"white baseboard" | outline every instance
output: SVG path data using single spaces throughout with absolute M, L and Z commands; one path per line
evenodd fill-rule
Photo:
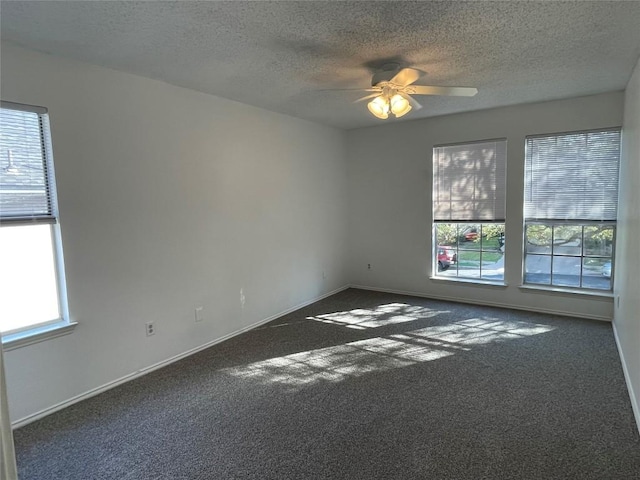
M 140 369 L 136 371 L 83 393 L 64 401 L 12 422 L 12 428 L 15 429 L 21 427 L 81 401 L 87 399 L 111 389 L 115 387 L 168 365 L 243 333 L 304 307 L 349 288 L 347 285 L 334 290 L 299 304 L 276 314 L 272 315 L 257 322 L 199 346 L 191 349 L 162 361 Z
M 614 336 L 619 354 L 626 383 L 629 394 L 632 407 L 632 410 L 634 414 L 639 433 L 640 431 L 640 406 L 638 403 L 638 398 L 635 393 L 633 387 L 630 376 L 625 359 L 623 351 L 621 347 L 617 330 L 615 322 L 613 322 L 613 328 Z
M 565 316 L 583 318 L 607 322 L 611 324 L 611 319 L 603 316 L 566 311 L 542 308 L 537 306 L 533 307 L 521 306 L 496 302 L 487 301 L 475 299 L 466 299 L 458 297 L 428 294 L 424 293 L 383 288 L 351 284 L 349 288 L 354 288 L 373 291 L 413 296 L 424 298 L 461 303 L 490 306 L 494 307 L 518 310 Z

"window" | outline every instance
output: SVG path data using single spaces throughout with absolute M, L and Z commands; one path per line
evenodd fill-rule
M 435 147 L 433 153 L 434 250 L 434 270 L 436 277 L 469 279 L 477 281 L 502 283 L 504 279 L 504 250 L 505 246 L 504 227 L 506 204 L 505 198 L 506 172 L 506 140 L 502 139 Z
M 620 130 L 616 129 L 531 137 L 526 139 L 525 173 L 525 253 L 524 284 L 530 284 L 581 289 L 611 290 L 617 210 L 620 145 Z
M 69 323 L 64 320 L 65 302 L 61 294 L 64 290 L 64 283 L 52 159 L 52 154 L 47 111 L 43 108 L 2 102 L 0 112 L 0 288 L 2 298 L 0 305 L 0 330 L 5 340 L 51 330 Z

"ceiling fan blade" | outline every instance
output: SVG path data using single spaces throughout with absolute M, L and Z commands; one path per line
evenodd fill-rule
M 369 99 L 372 98 L 380 96 L 380 91 L 376 91 L 378 92 L 368 95 L 367 95 L 356 100 L 352 103 L 358 103 Z
M 382 90 L 381 88 L 375 87 L 371 87 L 367 88 L 357 88 L 335 89 L 330 89 L 318 90 L 321 91 L 342 92 L 347 92 L 345 91 L 354 92 L 381 92 Z
M 421 77 L 423 73 L 421 71 L 411 68 L 403 68 L 388 82 L 402 86 L 407 86 L 413 83 Z
M 434 86 L 413 85 L 406 87 L 405 91 L 410 94 L 423 95 L 434 95 L 457 96 L 475 96 L 478 92 L 477 88 L 467 87 L 450 87 Z
M 409 95 L 405 93 L 400 92 L 400 95 L 408 101 L 411 106 L 414 110 L 418 110 L 422 108 L 422 105 Z

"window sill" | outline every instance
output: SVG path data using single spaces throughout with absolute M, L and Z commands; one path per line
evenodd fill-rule
M 614 295 L 611 291 L 584 290 L 565 287 L 552 286 L 536 285 L 527 284 L 519 286 L 519 289 L 526 291 L 530 291 L 533 293 L 555 293 L 563 295 L 573 295 L 588 296 L 613 299 Z
M 493 287 L 506 288 L 507 284 L 502 282 L 498 282 L 485 280 L 480 280 L 465 278 L 454 277 L 434 276 L 430 276 L 429 279 L 434 281 L 441 282 L 448 282 L 460 284 L 466 284 L 479 286 L 483 287 L 486 286 Z
M 2 336 L 2 347 L 5 352 L 51 339 L 72 333 L 77 325 L 77 322 L 59 322 L 42 326 L 16 333 L 10 334 L 6 334 Z

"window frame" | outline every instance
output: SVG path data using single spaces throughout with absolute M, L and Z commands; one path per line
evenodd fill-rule
M 523 287 L 528 287 L 553 290 L 570 290 L 578 293 L 582 292 L 599 293 L 604 295 L 612 293 L 613 289 L 615 254 L 615 246 L 617 231 L 617 222 L 613 221 L 586 221 L 582 220 L 576 221 L 525 221 L 524 226 L 524 250 L 522 267 L 523 275 Z M 586 254 L 584 242 L 585 236 L 585 227 L 598 226 L 610 227 L 613 232 L 611 243 L 611 255 L 594 255 Z M 596 259 L 605 259 L 611 263 L 611 274 L 609 278 L 609 288 L 605 289 L 583 286 L 584 272 L 584 261 L 589 258 Z M 553 284 L 554 270 L 553 272 L 554 258 L 558 257 L 567 258 L 576 258 L 580 259 L 580 273 L 578 278 L 579 282 L 579 286 L 574 286 L 558 284 Z M 564 227 L 562 226 L 577 227 L 581 228 L 580 250 L 580 254 L 572 254 L 554 253 L 554 248 L 556 248 L 554 231 L 556 227 Z M 544 225 L 552 228 L 550 251 L 549 253 L 527 253 L 527 227 L 530 225 Z M 526 264 L 526 260 L 528 255 L 535 257 L 550 257 L 549 278 L 549 283 L 526 282 L 527 275 Z
M 460 251 L 459 238 L 459 231 L 457 231 L 455 247 L 448 245 L 440 245 L 438 240 L 437 227 L 441 224 L 456 224 L 458 229 L 460 224 L 478 224 L 482 232 L 482 225 L 492 224 L 503 226 L 503 234 L 506 229 L 506 213 L 508 142 L 507 136 L 459 142 L 433 145 L 432 150 L 432 230 L 431 273 L 430 278 L 434 280 L 476 284 L 502 287 L 506 286 L 505 269 L 503 264 L 503 271 L 502 278 L 496 280 L 482 277 L 482 265 L 479 265 L 478 276 L 459 276 L 459 257 L 456 262 L 456 276 L 443 274 L 447 269 L 440 271 L 438 264 L 438 246 L 445 246 L 454 248 L 457 257 Z M 471 219 L 436 218 L 436 204 L 438 203 L 436 189 L 437 176 L 436 159 L 437 150 L 450 147 L 478 146 L 491 143 L 503 145 L 503 165 L 496 165 L 495 173 L 496 177 L 494 185 L 494 195 L 501 195 L 505 204 L 501 207 L 494 206 L 492 210 L 494 218 L 490 219 L 475 218 Z M 482 260 L 482 254 L 490 251 L 481 247 L 477 249 L 461 249 L 465 251 L 478 251 Z M 504 262 L 506 248 L 503 237 L 502 253 Z M 449 210 L 449 216 L 453 217 L 453 210 Z M 502 169 L 502 178 L 497 178 Z M 495 218 L 497 213 L 503 218 Z M 503 180 L 502 184 L 498 184 L 498 180 Z
M 502 269 L 503 271 L 501 279 L 493 279 L 483 276 L 482 258 L 484 254 L 491 253 L 496 253 L 497 250 L 493 249 L 484 248 L 482 244 L 484 236 L 483 229 L 485 225 L 501 225 L 505 230 L 506 226 L 505 220 L 497 220 L 495 221 L 469 222 L 467 221 L 434 221 L 433 226 L 433 245 L 434 249 L 432 270 L 435 274 L 431 277 L 438 280 L 445 280 L 501 286 L 505 286 L 504 263 Z M 459 267 L 461 252 L 477 252 L 480 258 L 480 262 L 478 272 L 478 276 L 471 276 L 461 275 Z M 461 248 L 460 237 L 465 234 L 460 231 L 460 225 L 469 225 L 471 224 L 477 224 L 480 228 L 478 235 L 481 239 L 479 248 Z M 438 264 L 438 253 L 439 247 L 445 247 L 454 249 L 456 257 L 455 267 L 456 275 L 444 274 L 443 272 L 451 271 L 452 265 L 441 271 Z M 438 236 L 437 229 L 439 224 L 450 225 L 456 225 L 456 245 L 441 245 L 438 241 Z M 503 231 L 503 241 L 502 245 L 498 247 L 504 260 L 506 245 Z
M 522 288 L 529 289 L 537 289 L 547 291 L 562 291 L 570 293 L 605 296 L 611 296 L 614 288 L 615 274 L 615 265 L 617 226 L 617 214 L 615 219 L 551 218 L 527 218 L 527 201 L 526 197 L 529 186 L 527 182 L 527 165 L 529 157 L 529 141 L 538 138 L 547 138 L 603 132 L 617 132 L 619 141 L 618 148 L 620 154 L 622 146 L 622 130 L 620 126 L 530 135 L 525 136 L 524 147 L 523 209 L 522 233 L 523 237 L 522 256 Z M 613 237 L 611 241 L 611 256 L 591 255 L 584 255 L 584 229 L 589 226 L 610 226 L 613 231 Z M 584 258 L 608 258 L 611 263 L 611 274 L 609 278 L 609 289 L 592 288 L 583 286 Z M 581 228 L 580 255 L 553 255 L 554 241 L 553 233 L 558 226 L 572 226 Z M 553 261 L 554 257 L 580 258 L 579 286 L 569 286 L 553 284 Z M 552 228 L 551 252 L 549 254 L 527 253 L 527 227 L 533 224 L 547 225 Z M 550 257 L 549 284 L 527 282 L 527 269 L 526 264 L 528 255 Z M 616 187 L 616 210 L 619 200 L 619 189 Z M 619 179 L 620 157 L 618 157 L 618 181 Z
M 0 108 L 9 110 L 30 112 L 38 115 L 44 174 L 46 184 L 48 208 L 47 214 L 37 215 L 18 215 L 0 216 L 0 228 L 25 227 L 40 225 L 49 225 L 50 239 L 54 265 L 59 317 L 47 320 L 4 332 L 0 332 L 3 349 L 7 351 L 44 340 L 71 333 L 78 323 L 71 322 L 69 314 L 61 230 L 57 205 L 57 194 L 48 108 L 6 101 L 2 100 L 0 104 Z

